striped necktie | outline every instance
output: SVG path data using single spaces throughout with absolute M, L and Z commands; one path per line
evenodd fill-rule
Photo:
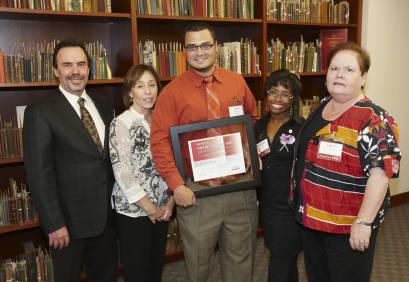
M 94 142 L 95 143 L 100 154 L 103 155 L 103 147 L 97 131 L 97 129 L 93 120 L 90 114 L 84 105 L 85 101 L 85 99 L 81 97 L 78 99 L 78 103 L 80 107 L 80 109 L 81 119 L 85 127 L 89 133 Z
M 204 79 L 204 80 L 206 87 L 207 104 L 208 112 L 208 120 L 220 119 L 221 117 L 221 106 L 220 101 L 216 92 L 213 86 L 214 76 L 211 76 Z M 218 128 L 210 128 L 206 131 L 208 131 L 208 135 L 209 137 L 213 136 L 217 136 L 221 134 Z

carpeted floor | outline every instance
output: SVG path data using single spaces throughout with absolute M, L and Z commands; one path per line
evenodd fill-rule
M 384 223 L 380 228 L 377 241 L 375 259 L 371 281 L 383 281 L 387 282 L 402 281 L 409 281 L 409 204 L 396 207 L 389 210 Z M 264 247 L 262 238 L 257 241 L 257 246 L 254 277 L 253 282 L 263 282 L 267 280 L 267 271 L 268 253 Z M 183 282 L 188 281 L 184 260 L 166 264 L 163 275 L 163 282 Z M 218 256 L 216 255 L 214 261 L 210 282 L 216 282 L 220 281 L 220 269 Z M 308 281 L 305 273 L 302 255 L 299 260 L 300 281 Z

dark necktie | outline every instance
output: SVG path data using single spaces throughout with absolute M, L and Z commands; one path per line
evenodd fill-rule
M 208 120 L 219 119 L 221 118 L 221 108 L 220 101 L 216 92 L 214 89 L 213 84 L 214 77 L 212 76 L 211 76 L 204 79 L 206 86 L 207 103 L 208 109 Z M 206 131 L 208 131 L 208 136 L 216 136 L 220 135 L 219 129 L 215 128 L 210 128 Z
M 101 155 L 103 155 L 103 147 L 100 140 L 95 124 L 90 114 L 84 105 L 85 99 L 81 97 L 78 99 L 78 103 L 80 107 L 80 109 L 81 119 L 85 127 L 89 133 L 97 147 L 98 150 Z

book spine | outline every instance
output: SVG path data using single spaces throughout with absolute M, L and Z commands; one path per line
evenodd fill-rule
M 0 83 L 4 83 L 6 82 L 5 71 L 5 59 L 4 55 L 1 50 L 0 48 Z

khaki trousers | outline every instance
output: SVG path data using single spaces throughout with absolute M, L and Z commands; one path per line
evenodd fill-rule
M 184 250 L 184 254 L 189 276 L 192 282 L 205 282 L 209 279 L 215 247 L 218 241 L 221 261 L 221 270 L 222 280 L 226 282 L 248 282 L 252 281 L 252 276 L 258 217 L 257 199 L 255 189 L 230 193 L 197 199 L 195 206 L 186 208 L 177 206 L 177 216 Z

